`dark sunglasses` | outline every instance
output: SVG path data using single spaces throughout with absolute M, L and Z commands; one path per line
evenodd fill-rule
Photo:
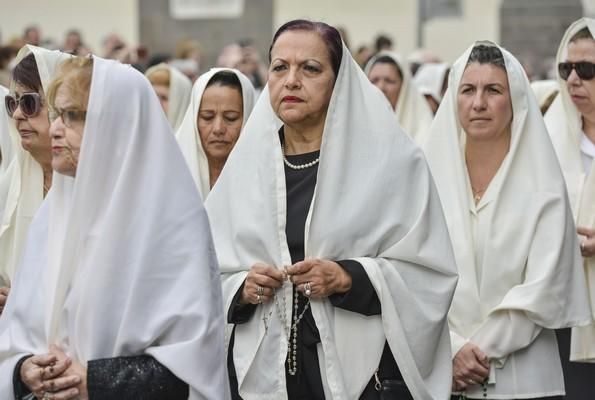
M 564 80 L 567 80 L 571 73 L 574 68 L 578 76 L 582 80 L 592 80 L 595 76 L 595 64 L 590 62 L 584 61 L 580 62 L 573 63 L 569 62 L 562 62 L 558 64 L 558 69 L 560 77 Z
M 86 118 L 86 111 L 71 109 L 66 109 L 50 108 L 49 113 L 49 118 L 52 123 L 57 119 L 61 117 L 62 123 L 69 128 L 73 128 L 76 123 L 84 122 Z
M 24 93 L 18 98 L 14 96 L 10 95 L 5 95 L 5 105 L 8 115 L 12 118 L 17 108 L 21 107 L 20 108 L 23 115 L 28 118 L 31 118 L 35 116 L 40 112 L 42 105 L 42 101 L 41 97 L 38 93 L 34 92 L 30 92 L 28 93 Z

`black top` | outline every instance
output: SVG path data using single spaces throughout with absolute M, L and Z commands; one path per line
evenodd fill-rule
M 295 376 L 289 375 L 286 362 L 286 381 L 289 400 L 311 400 L 324 399 L 324 395 L 317 353 L 317 345 L 320 341 L 320 336 L 310 309 L 308 309 L 298 327 L 297 348 L 297 372 Z M 296 171 L 285 164 L 287 202 L 286 236 L 292 263 L 304 260 L 304 240 L 305 224 L 316 184 L 318 163 L 314 166 Z M 352 260 L 343 260 L 336 262 L 351 275 L 352 281 L 351 289 L 347 293 L 331 295 L 329 299 L 334 306 L 365 315 L 379 315 L 382 309 L 374 288 L 361 264 Z M 257 305 L 240 305 L 239 300 L 243 287 L 242 285 L 235 296 L 228 312 L 228 322 L 238 324 L 248 322 L 256 310 Z M 385 347 L 381 362 L 382 369 L 378 372 L 381 377 L 400 378 L 400 373 L 388 346 Z M 232 398 L 241 400 L 238 391 L 232 354 L 234 337 L 232 333 L 228 356 L 228 368 L 230 375 Z M 315 152 L 285 157 L 292 165 L 302 165 L 315 160 L 320 154 Z M 298 294 L 299 303 L 298 314 L 302 312 L 307 300 L 303 295 Z

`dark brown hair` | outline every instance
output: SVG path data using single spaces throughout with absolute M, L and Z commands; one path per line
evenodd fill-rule
M 587 26 L 575 33 L 570 40 L 570 42 L 575 42 L 581 39 L 593 39 L 593 36 Z
M 333 70 L 336 78 L 338 74 L 342 58 L 342 40 L 339 31 L 335 28 L 325 23 L 299 19 L 288 22 L 281 26 L 276 32 L 273 37 L 271 45 L 269 49 L 269 62 L 271 62 L 271 52 L 274 45 L 278 38 L 284 33 L 288 31 L 309 31 L 318 33 L 326 45 Z
M 39 93 L 43 92 L 43 88 L 34 54 L 30 53 L 19 62 L 15 67 L 12 73 L 12 80 L 17 83 L 27 88 L 34 90 Z

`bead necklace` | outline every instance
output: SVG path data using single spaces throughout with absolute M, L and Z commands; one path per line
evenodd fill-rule
M 311 167 L 315 165 L 319 162 L 320 157 L 318 157 L 314 160 L 305 164 L 297 165 L 291 163 L 287 160 L 286 155 L 285 144 L 282 145 L 283 154 L 283 158 L 285 165 L 292 169 L 296 170 L 300 170 L 305 169 Z
M 293 320 L 291 325 L 287 331 L 283 330 L 286 335 L 288 342 L 287 354 L 288 364 L 288 371 L 290 375 L 295 376 L 297 372 L 297 345 L 298 327 L 310 305 L 310 299 L 308 299 L 301 313 L 298 316 L 299 296 L 298 291 L 293 288 L 292 289 L 294 293 L 293 306 Z M 268 332 L 269 322 L 275 308 L 276 309 L 282 324 L 284 328 L 289 325 L 286 310 L 286 298 L 285 293 L 283 293 L 281 306 L 276 290 L 273 295 L 274 299 L 274 307 L 272 307 L 268 315 L 263 315 L 263 321 L 265 328 L 265 336 Z

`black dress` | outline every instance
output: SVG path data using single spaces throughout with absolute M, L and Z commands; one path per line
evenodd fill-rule
M 286 382 L 289 400 L 325 400 L 317 351 L 317 346 L 320 341 L 320 336 L 310 309 L 308 309 L 298 326 L 297 347 L 297 371 L 295 375 L 289 374 L 286 360 Z M 315 189 L 318 165 L 304 169 L 296 170 L 285 166 L 285 172 L 287 199 L 286 237 L 292 263 L 304 260 L 304 239 L 305 223 Z M 352 260 L 335 261 L 350 274 L 352 279 L 352 287 L 347 293 L 331 295 L 328 300 L 336 307 L 366 315 L 379 315 L 381 311 L 380 302 L 372 285 L 361 264 Z M 240 305 L 239 300 L 243 287 L 242 285 L 235 296 L 228 312 L 228 323 L 239 324 L 249 321 L 256 309 L 257 305 Z M 378 373 L 380 379 L 402 380 L 401 374 L 389 348 L 386 343 L 380 362 Z M 239 400 L 238 385 L 232 357 L 234 334 L 232 333 L 228 354 L 228 367 L 233 400 Z M 295 165 L 302 165 L 315 160 L 320 155 L 317 151 L 299 155 L 287 156 L 288 161 Z M 375 377 L 371 377 L 370 381 L 360 399 L 380 399 L 380 393 L 374 389 Z M 299 293 L 298 314 L 304 309 L 307 299 Z M 398 399 L 405 399 L 411 397 L 399 397 Z

